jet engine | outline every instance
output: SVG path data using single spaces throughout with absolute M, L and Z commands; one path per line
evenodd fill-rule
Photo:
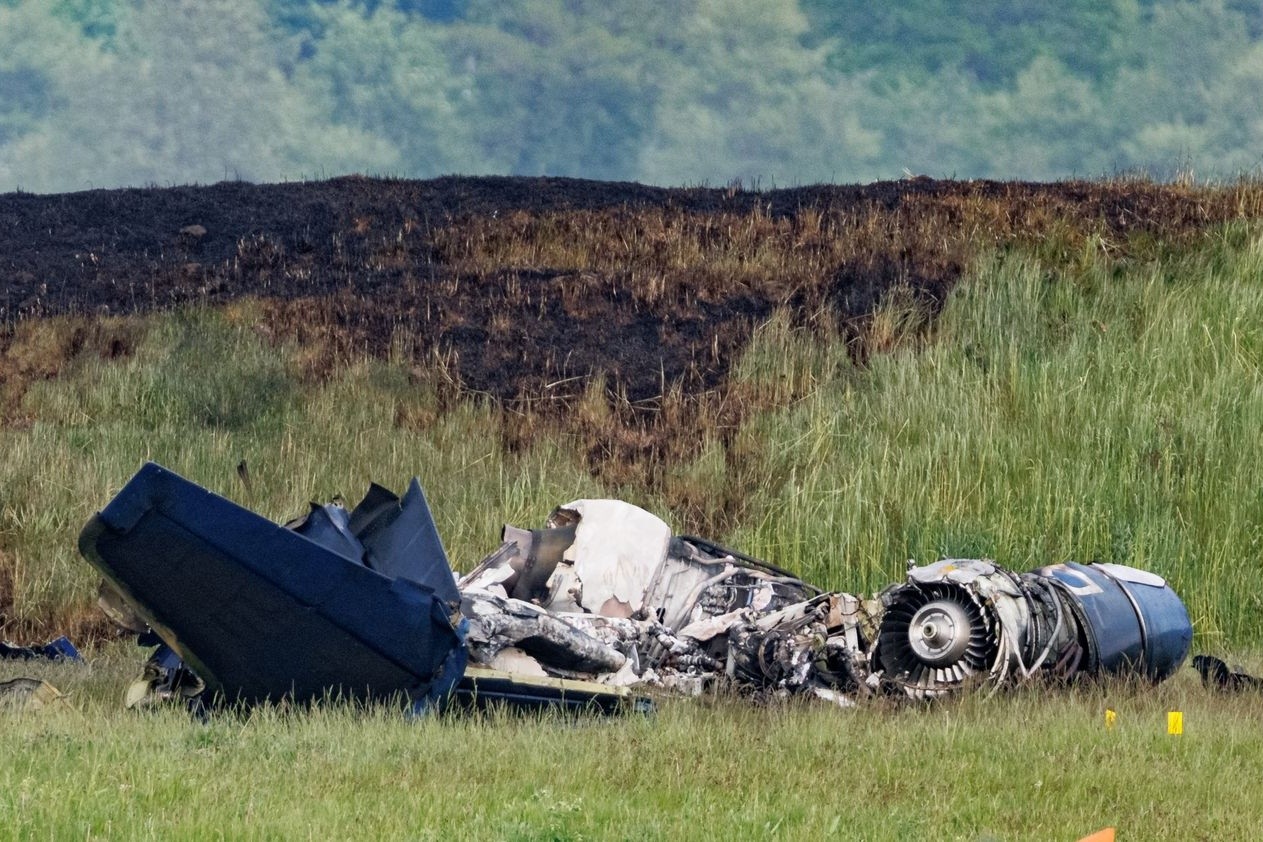
M 1193 632 L 1184 605 L 1160 576 L 1120 565 L 1065 563 L 1018 574 L 981 559 L 947 559 L 931 565 L 910 569 L 906 582 L 887 589 L 880 596 L 884 609 L 870 663 L 881 683 L 918 699 L 936 698 L 973 684 L 1020 682 L 1037 676 L 1069 680 L 1082 675 L 1113 674 L 1131 671 L 1157 681 L 1172 674 L 1188 654 Z

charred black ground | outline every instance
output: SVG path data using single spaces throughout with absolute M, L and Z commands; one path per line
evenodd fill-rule
M 447 178 L 423 182 L 351 177 L 308 183 L 103 190 L 61 195 L 0 195 L 0 315 L 6 347 L 17 321 L 51 315 L 121 315 L 255 296 L 266 301 L 267 328 L 280 338 L 324 345 L 333 359 L 356 352 L 383 353 L 403 336 L 416 355 L 442 358 L 462 388 L 511 402 L 574 397 L 587 374 L 603 373 L 611 392 L 634 403 L 652 400 L 674 386 L 692 394 L 721 388 L 752 327 L 783 307 L 796 322 L 827 322 L 863 356 L 862 321 L 897 286 L 936 310 L 978 250 L 1097 233 L 1124 248 L 1137 234 L 1175 236 L 1241 213 L 1230 190 L 1201 191 L 1143 183 L 1018 183 L 911 180 L 860 186 L 819 186 L 763 192 L 734 189 L 665 189 L 634 184 L 539 178 Z

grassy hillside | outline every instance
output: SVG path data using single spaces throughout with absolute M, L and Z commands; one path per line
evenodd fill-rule
M 755 201 L 746 211 L 539 211 L 479 216 L 428 231 L 428 244 L 444 272 L 416 300 L 449 307 L 436 321 L 481 329 L 481 341 L 446 347 L 423 338 L 402 315 L 383 337 L 374 295 L 279 298 L 247 295 L 224 305 L 187 304 L 165 313 L 25 318 L 11 326 L 4 348 L 8 421 L 0 432 L 0 610 L 10 637 L 99 630 L 91 575 L 75 551 L 76 530 L 144 460 L 156 460 L 279 521 L 336 494 L 354 501 L 371 479 L 395 487 L 421 475 L 456 566 L 467 569 L 496 544 L 500 523 L 539 523 L 553 505 L 580 495 L 619 495 L 660 512 L 680 530 L 700 531 L 791 568 L 824 586 L 868 593 L 901 576 L 905 560 L 984 554 L 1021 569 L 1072 558 L 1133 564 L 1169 576 L 1191 609 L 1201 647 L 1257 644 L 1255 609 L 1263 467 L 1253 441 L 1263 412 L 1258 366 L 1263 348 L 1263 253 L 1254 188 L 1179 193 L 1141 184 L 1130 199 L 1155 195 L 1183 212 L 1170 225 L 1122 226 L 1070 202 L 907 197 L 892 210 L 855 215 L 809 207 L 777 216 Z M 603 313 L 668 315 L 722 301 L 730 317 L 683 345 L 662 342 L 657 395 L 639 395 L 651 357 L 620 357 L 627 338 Z M 574 336 L 541 346 L 522 324 L 546 324 L 558 303 L 577 321 Z M 470 385 L 502 350 L 524 361 L 499 376 L 494 394 Z M 560 364 L 577 342 L 593 348 L 587 372 Z M 547 265 L 548 290 L 523 282 Z M 241 460 L 249 464 L 250 486 L 235 476 Z M 843 288 L 838 275 L 869 267 Z M 466 301 L 461 283 L 482 291 Z M 459 361 L 482 347 L 481 362 Z

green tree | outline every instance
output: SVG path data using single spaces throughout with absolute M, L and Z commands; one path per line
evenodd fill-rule
M 1148 8 L 1136 37 L 1114 45 L 1116 53 L 1127 53 L 1127 63 L 1109 83 L 1106 92 L 1110 118 L 1118 133 L 1113 143 L 1126 167 L 1165 177 L 1192 166 L 1208 175 L 1229 175 L 1243 169 L 1257 169 L 1259 161 L 1259 43 L 1252 40 L 1245 15 L 1222 0 L 1166 0 Z
M 381 5 L 374 11 L 355 3 L 341 2 L 314 10 L 312 20 L 317 36 L 310 46 L 310 56 L 296 65 L 294 78 L 313 106 L 336 123 L 388 144 L 398 153 L 394 165 L 400 175 L 419 177 L 479 170 L 482 160 L 467 117 L 464 99 L 470 83 L 465 73 L 455 72 L 444 48 L 444 28 L 423 18 Z
M 979 126 L 983 119 L 984 102 L 975 80 L 966 71 L 946 69 L 927 79 L 916 79 L 909 76 L 879 77 L 875 71 L 868 72 L 864 110 L 866 124 L 881 133 L 880 166 L 856 176 L 862 178 L 891 178 L 909 174 L 936 177 L 972 177 L 989 174 L 992 155 L 991 138 L 980 143 Z
M 1115 58 L 1110 49 L 1112 38 L 1135 21 L 1139 13 L 1135 0 L 1065 0 L 1056 4 L 1038 0 L 922 0 L 882 4 L 853 0 L 803 0 L 803 7 L 812 22 L 812 31 L 805 36 L 808 43 L 828 46 L 830 66 L 845 73 L 873 69 L 884 75 L 902 75 L 924 80 L 948 70 L 964 71 L 989 90 L 1012 84 L 1037 56 L 1050 56 L 1074 72 L 1097 78 L 1113 71 Z
M 1263 15 L 1258 0 L 1070 0 L 1055 6 L 1033 0 L 915 0 L 882 6 L 851 0 L 513 0 L 63 0 L 0 0 L 0 189 L 66 190 L 89 186 L 243 179 L 272 180 L 358 171 L 425 177 L 451 172 L 568 175 L 664 183 L 856 181 L 916 174 L 1048 179 L 1137 169 L 1161 176 L 1192 164 L 1208 176 L 1258 171 L 1262 129 L 1256 100 L 1263 85 Z
M 0 149 L 33 132 L 65 103 L 64 91 L 77 79 L 92 73 L 101 58 L 96 44 L 85 37 L 74 22 L 49 14 L 48 5 L 37 0 L 0 4 Z M 33 186 L 29 180 L 23 186 Z
M 452 28 L 447 47 L 454 64 L 468 72 L 467 113 L 482 162 L 495 171 L 524 174 L 555 174 L 626 180 L 635 175 L 640 147 L 654 120 L 656 103 L 666 80 L 662 73 L 666 39 L 678 8 L 647 0 L 608 5 L 587 0 L 528 0 L 516 4 L 470 0 L 466 21 Z
M 665 77 L 653 131 L 641 154 L 640 177 L 659 183 L 711 182 L 725 183 L 735 179 L 766 185 L 838 180 L 873 171 L 880 159 L 881 137 L 863 117 L 869 99 L 861 80 L 830 73 L 822 51 L 803 48 L 801 41 L 808 23 L 793 0 L 701 0 L 694 13 L 678 23 L 680 50 Z
M 988 151 L 982 174 L 999 178 L 1045 180 L 1074 176 L 1097 177 L 1110 174 L 1119 168 L 1117 147 L 1110 143 L 1111 119 L 1092 81 L 1075 73 L 1052 57 L 1038 57 L 1019 74 L 1012 88 L 981 95 L 972 141 Z
M 59 2 L 48 5 L 52 14 L 78 26 L 84 34 L 92 38 L 105 39 L 112 37 L 116 32 L 118 0 L 59 0 Z
M 120 7 L 112 50 L 91 50 L 77 61 L 91 63 L 82 73 L 59 73 L 52 108 L 37 126 L 0 149 L 0 184 L 22 184 L 36 190 L 67 190 L 90 186 L 207 181 L 235 178 L 263 181 L 394 167 L 398 155 L 388 143 L 330 121 L 283 76 L 279 63 L 288 43 L 275 40 L 257 0 L 134 0 Z M 46 57 L 45 68 L 57 66 Z

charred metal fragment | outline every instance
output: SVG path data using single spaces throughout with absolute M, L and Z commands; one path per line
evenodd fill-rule
M 595 637 L 576 628 L 560 616 L 545 611 L 534 604 L 515 599 L 505 599 L 490 593 L 466 590 L 461 608 L 468 621 L 467 643 L 476 662 L 489 663 L 505 648 L 515 648 L 559 669 L 571 673 L 598 673 L 615 672 L 627 662 L 626 656 Z
M 759 691 L 805 692 L 841 686 L 852 692 L 862 686 L 857 674 L 872 625 L 856 597 L 824 593 L 781 568 L 693 536 L 672 536 L 665 522 L 637 507 L 617 500 L 581 500 L 556 508 L 542 532 L 505 527 L 505 543 L 459 582 L 471 626 L 471 659 L 494 666 L 502 651 L 525 650 L 532 658 L 528 667 L 554 677 L 584 675 L 601 683 L 626 684 L 698 692 L 722 679 Z M 540 533 L 561 532 L 546 569 L 551 571 L 547 580 L 530 588 L 530 604 L 515 596 L 525 557 L 529 557 Z M 564 622 L 564 634 L 547 634 L 548 646 L 539 644 L 545 616 Z M 592 652 L 616 652 L 607 668 L 596 668 Z M 570 652 L 557 646 L 569 642 Z
M 1203 685 L 1206 689 L 1221 692 L 1257 691 L 1263 689 L 1263 679 L 1238 670 L 1231 669 L 1226 662 L 1219 658 L 1201 653 L 1192 659 L 1192 665 L 1198 671 Z

